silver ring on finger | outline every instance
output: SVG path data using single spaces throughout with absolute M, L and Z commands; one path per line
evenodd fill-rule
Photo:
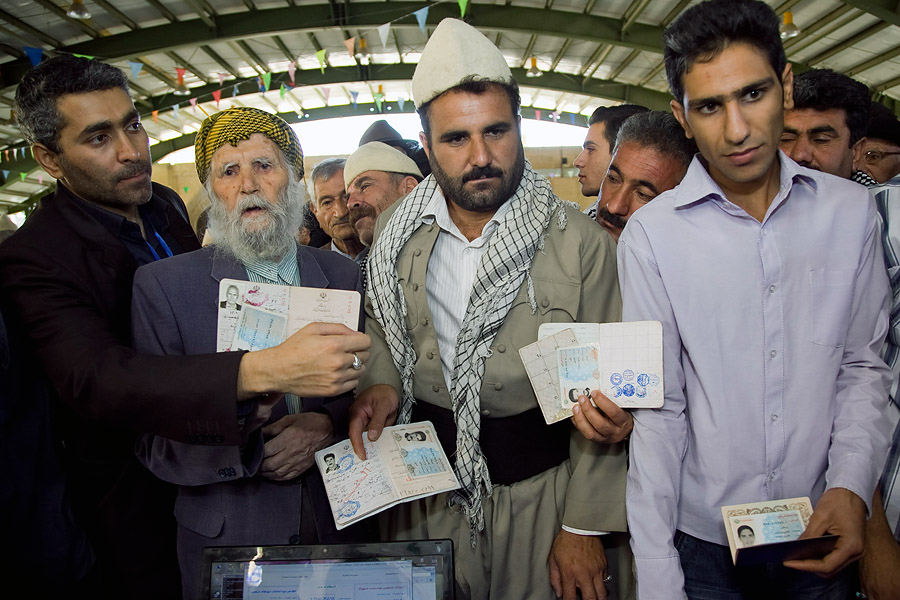
M 612 577 L 610 574 L 608 574 L 604 576 L 603 580 L 602 580 L 604 584 L 611 582 L 613 578 Z
M 363 365 L 363 363 L 359 357 L 356 353 L 353 353 L 353 361 L 351 365 L 351 368 L 355 370 L 360 370 Z

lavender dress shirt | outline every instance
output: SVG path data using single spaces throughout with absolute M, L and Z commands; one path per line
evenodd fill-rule
M 660 196 L 633 214 L 618 244 L 618 262 L 625 321 L 660 320 L 664 328 L 665 405 L 660 409 L 635 410 L 626 498 L 640 599 L 684 597 L 682 569 L 672 540 L 676 528 L 706 541 L 727 545 L 720 506 L 809 495 L 814 505 L 827 488 L 848 488 L 869 504 L 888 444 L 889 425 L 884 418 L 891 373 L 879 356 L 888 325 L 888 290 L 875 207 L 864 186 L 801 167 L 781 153 L 780 187 L 761 223 L 727 199 L 696 156 L 680 186 Z

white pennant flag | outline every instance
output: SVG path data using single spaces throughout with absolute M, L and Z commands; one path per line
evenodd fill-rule
M 390 23 L 385 23 L 377 28 L 378 33 L 382 42 L 382 45 L 386 47 L 390 31 Z

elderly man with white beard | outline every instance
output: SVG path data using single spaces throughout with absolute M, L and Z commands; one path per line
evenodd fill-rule
M 139 269 L 135 276 L 133 306 L 133 340 L 139 351 L 164 356 L 215 353 L 220 280 L 227 278 L 262 283 L 361 291 L 357 264 L 335 253 L 298 245 L 293 237 L 301 222 L 304 201 L 302 150 L 292 129 L 278 116 L 242 106 L 217 113 L 203 123 L 196 140 L 196 166 L 211 199 L 210 222 L 215 245 Z M 246 405 L 238 415 L 244 440 L 240 446 L 204 446 L 184 444 L 158 436 L 145 435 L 137 447 L 138 457 L 156 476 L 180 486 L 175 512 L 178 523 L 178 556 L 185 599 L 200 598 L 200 554 L 204 546 L 262 545 L 353 541 L 361 532 L 335 531 L 320 475 L 312 467 L 314 453 L 345 433 L 350 394 L 324 399 L 332 388 L 309 386 L 310 396 L 281 396 L 278 389 Z M 370 338 L 338 324 L 313 323 L 291 338 L 300 336 L 296 351 L 305 357 L 311 382 L 326 372 L 339 379 L 344 390 L 352 389 L 365 369 Z

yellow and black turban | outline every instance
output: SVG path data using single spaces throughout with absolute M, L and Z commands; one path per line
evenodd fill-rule
M 302 179 L 304 172 L 302 151 L 298 138 L 287 122 L 278 116 L 252 107 L 233 107 L 209 116 L 202 124 L 197 134 L 195 144 L 195 163 L 200 182 L 205 183 L 209 176 L 212 158 L 215 152 L 226 143 L 237 146 L 239 142 L 249 139 L 254 133 L 261 133 L 269 138 L 283 151 L 288 166 L 294 169 L 298 179 Z

